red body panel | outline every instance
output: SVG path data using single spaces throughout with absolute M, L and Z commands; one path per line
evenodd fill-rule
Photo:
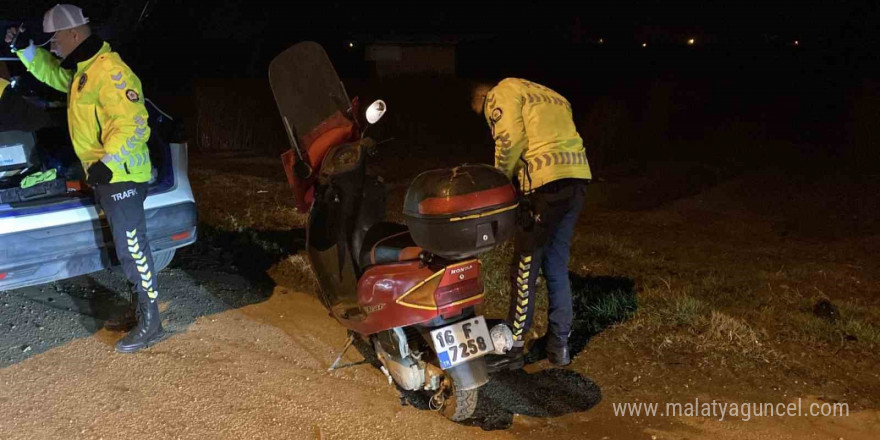
M 437 272 L 426 267 L 419 261 L 405 262 L 373 266 L 365 272 L 358 282 L 358 302 L 367 316 L 361 320 L 336 318 L 345 327 L 366 335 L 397 327 L 423 323 L 441 315 L 448 317 L 456 316 L 465 308 L 482 303 L 482 295 L 475 295 L 469 300 L 431 310 L 403 305 L 396 301 L 433 275 Z M 468 271 L 466 276 L 467 280 L 479 276 L 479 269 Z M 448 275 L 449 267 L 440 270 L 445 272 L 443 282 Z

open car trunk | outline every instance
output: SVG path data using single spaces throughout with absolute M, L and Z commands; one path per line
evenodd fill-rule
M 0 186 L 0 217 L 58 210 L 94 204 L 91 190 L 85 183 L 85 173 L 72 148 L 65 124 L 45 127 L 32 131 L 10 130 L 0 132 L 0 166 Z M 149 193 L 163 192 L 172 188 L 174 179 L 169 142 L 174 141 L 181 131 L 176 123 L 153 106 L 148 103 L 149 123 L 152 132 L 148 142 L 153 169 Z M 56 180 L 38 184 L 26 189 L 21 188 L 22 180 L 38 172 L 56 170 Z M 64 109 L 43 111 L 50 112 L 64 112 Z

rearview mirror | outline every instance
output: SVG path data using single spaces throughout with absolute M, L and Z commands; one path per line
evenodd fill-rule
M 385 102 L 382 100 L 376 100 L 367 108 L 365 116 L 368 123 L 374 124 L 380 120 L 384 114 L 387 108 Z

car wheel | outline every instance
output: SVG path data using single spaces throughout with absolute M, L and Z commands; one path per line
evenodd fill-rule
M 165 269 L 169 265 L 173 258 L 175 254 L 175 249 L 168 249 L 152 253 L 156 273 Z

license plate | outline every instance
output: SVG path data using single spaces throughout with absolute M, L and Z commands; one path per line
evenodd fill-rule
M 478 316 L 442 328 L 431 331 L 431 338 L 442 369 L 448 369 L 460 364 L 479 358 L 486 354 L 494 351 L 494 346 L 483 316 Z

